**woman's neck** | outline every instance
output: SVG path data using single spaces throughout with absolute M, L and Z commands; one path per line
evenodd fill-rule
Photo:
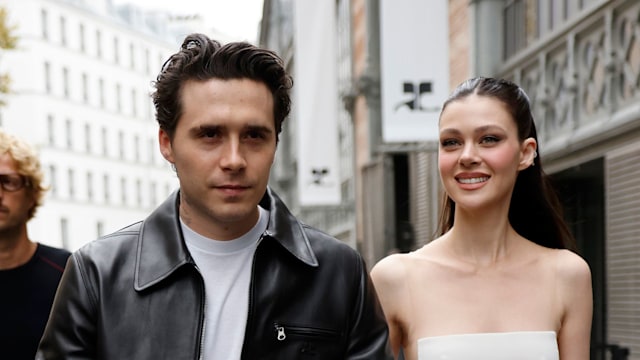
M 508 219 L 508 210 L 487 210 L 470 212 L 462 209 L 456 209 L 453 227 L 446 235 L 450 250 L 455 257 L 466 262 L 482 267 L 489 266 L 499 262 L 512 252 L 520 237 L 511 226 Z

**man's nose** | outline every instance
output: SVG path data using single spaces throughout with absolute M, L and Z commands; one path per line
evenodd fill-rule
M 242 145 L 239 139 L 230 139 L 225 146 L 223 155 L 221 161 L 221 165 L 224 169 L 233 170 L 243 169 L 246 165 L 245 155 L 243 150 Z

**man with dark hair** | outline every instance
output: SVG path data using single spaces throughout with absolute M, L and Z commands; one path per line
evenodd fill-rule
M 67 259 L 71 253 L 65 250 L 44 245 L 28 239 L 27 222 L 33 218 L 46 190 L 42 184 L 43 176 L 38 158 L 34 149 L 24 141 L 0 130 L 0 358 L 13 360 L 33 359 L 48 318 L 52 302 Z
M 388 359 L 388 329 L 363 260 L 357 252 L 343 243 L 298 221 L 268 186 L 269 172 L 274 160 L 280 129 L 290 110 L 289 92 L 292 85 L 280 58 L 270 51 L 245 43 L 220 44 L 199 33 L 186 37 L 179 51 L 167 60 L 156 80 L 153 101 L 156 109 L 161 153 L 173 165 L 181 188 L 143 221 L 88 244 L 73 254 L 64 276 L 38 354 L 39 359 L 296 359 Z

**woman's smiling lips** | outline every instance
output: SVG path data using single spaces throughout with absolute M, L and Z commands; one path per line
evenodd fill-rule
M 489 180 L 490 176 L 485 174 L 473 173 L 469 173 L 465 174 L 460 174 L 455 177 L 456 181 L 460 184 L 464 186 L 465 188 L 470 187 L 474 188 L 485 183 Z

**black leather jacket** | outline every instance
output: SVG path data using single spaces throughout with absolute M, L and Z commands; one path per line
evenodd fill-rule
M 201 359 L 205 297 L 203 280 L 185 245 L 178 220 L 179 193 L 176 192 L 146 219 L 88 244 L 74 253 L 67 264 L 36 359 L 154 359 Z M 299 222 L 288 210 L 278 197 L 268 189 L 260 205 L 271 211 L 268 227 L 261 239 L 253 259 L 252 277 L 249 295 L 249 310 L 241 359 L 331 359 L 389 359 L 387 326 L 363 260 L 357 252 L 343 243 Z

